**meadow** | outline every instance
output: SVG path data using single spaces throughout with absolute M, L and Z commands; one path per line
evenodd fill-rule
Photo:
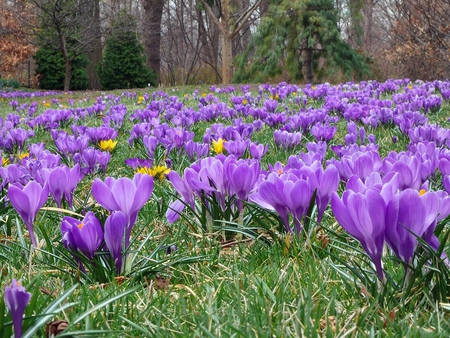
M 0 169 L 0 337 L 444 337 L 450 334 L 450 274 L 448 221 L 450 213 L 450 81 L 413 82 L 408 79 L 392 79 L 382 83 L 372 82 L 299 86 L 285 83 L 255 86 L 151 88 L 121 92 L 46 92 L 0 88 L 0 148 L 2 161 Z

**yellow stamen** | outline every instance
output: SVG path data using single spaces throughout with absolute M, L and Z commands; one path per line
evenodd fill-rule
M 136 173 L 147 174 L 154 177 L 155 179 L 159 179 L 161 181 L 164 179 L 165 175 L 169 174 L 169 173 L 171 169 L 166 167 L 166 166 L 161 165 L 150 168 L 148 167 L 137 168 Z
M 99 142 L 99 146 L 102 150 L 110 152 L 114 150 L 116 146 L 118 141 L 115 141 L 110 139 L 108 140 L 102 140 Z
M 78 226 L 79 229 L 81 230 L 83 228 L 84 224 L 83 223 L 79 223 Z
M 18 154 L 17 156 L 19 160 L 24 160 L 22 159 L 27 158 L 29 157 L 29 153 L 20 153 L 22 154 Z
M 142 168 L 137 168 L 136 171 L 136 173 L 146 174 L 150 175 L 150 169 L 152 168 L 146 167 L 140 167 Z
M 215 152 L 217 154 L 222 154 L 224 150 L 224 144 L 225 140 L 221 138 L 220 137 L 217 141 L 213 140 L 211 150 Z
M 9 158 L 3 158 L 2 156 L 1 160 L 1 164 L 2 166 L 6 166 L 9 165 L 10 161 Z
M 421 189 L 420 191 L 419 189 L 419 196 L 420 196 L 424 195 L 427 191 L 425 189 Z

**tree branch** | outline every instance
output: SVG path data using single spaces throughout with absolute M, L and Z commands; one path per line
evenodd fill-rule
M 222 29 L 220 23 L 218 19 L 214 14 L 213 10 L 212 9 L 205 1 L 206 0 L 200 0 L 203 5 L 205 8 L 207 13 L 215 24 L 221 29 Z
M 244 12 L 236 21 L 234 27 L 235 25 L 235 27 L 231 33 L 231 38 L 235 38 L 233 37 L 242 29 L 246 22 L 253 13 L 261 3 L 261 0 L 257 0 L 254 4 L 245 11 Z

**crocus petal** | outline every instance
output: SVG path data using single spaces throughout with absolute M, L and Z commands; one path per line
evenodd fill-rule
M 23 316 L 25 309 L 29 302 L 31 298 L 31 293 L 27 292 L 25 288 L 22 286 L 20 281 L 13 279 L 11 285 L 5 288 L 4 296 L 5 304 L 8 308 L 11 313 L 13 324 L 14 330 L 14 334 L 15 338 L 20 338 L 22 335 L 22 328 Z
M 105 179 L 105 184 L 101 179 L 96 178 L 93 182 L 92 187 L 92 194 L 99 204 L 109 211 L 120 210 L 118 205 L 111 190 L 111 187 L 107 185 L 108 180 Z
M 105 242 L 114 260 L 117 270 L 117 274 L 121 274 L 122 262 L 122 245 L 124 237 L 124 233 L 126 228 L 127 220 L 125 216 L 122 212 L 118 211 L 119 212 L 115 212 L 108 217 L 105 223 L 105 231 L 104 236 Z
M 177 200 L 175 201 L 169 205 L 167 212 L 166 210 L 166 215 L 165 215 L 169 223 L 170 224 L 171 224 L 178 220 L 182 211 L 184 210 L 185 204 L 182 200 Z
M 349 233 L 358 240 L 362 240 L 363 238 L 362 234 L 356 226 L 355 223 L 349 213 L 347 207 L 341 199 L 337 193 L 333 193 L 331 203 L 332 209 L 335 216 L 339 224 Z M 344 195 L 350 192 L 345 190 Z

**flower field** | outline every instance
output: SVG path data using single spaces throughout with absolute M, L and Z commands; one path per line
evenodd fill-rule
M 403 79 L 332 85 L 300 86 L 283 83 L 276 85 L 135 90 L 121 93 L 84 93 L 0 91 L 0 149 L 2 161 L 0 169 L 0 295 L 0 337 L 286 337 L 345 336 L 444 337 L 450 333 L 450 274 L 448 221 L 450 213 L 450 81 L 420 82 Z

